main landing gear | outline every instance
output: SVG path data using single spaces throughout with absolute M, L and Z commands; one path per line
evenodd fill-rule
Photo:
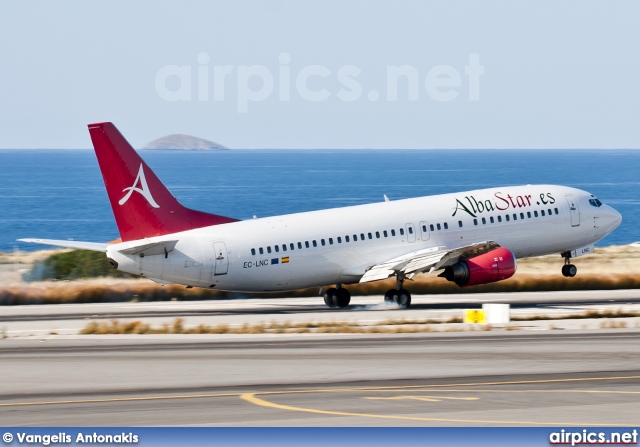
M 411 295 L 407 290 L 403 289 L 404 276 L 398 276 L 396 279 L 396 288 L 387 291 L 384 296 L 385 303 L 394 303 L 403 308 L 408 308 L 411 303 Z M 324 301 L 327 306 L 331 308 L 344 308 L 349 305 L 351 297 L 350 292 L 346 289 L 342 288 L 338 283 L 336 288 L 330 288 L 325 291 L 324 296 Z
M 324 296 L 324 301 L 327 306 L 333 308 L 337 307 L 340 308 L 344 308 L 348 306 L 350 302 L 351 297 L 350 292 L 346 289 L 342 288 L 339 283 L 336 288 L 330 288 L 325 291 Z
M 396 288 L 388 290 L 384 295 L 384 299 L 385 303 L 395 303 L 402 308 L 408 308 L 411 303 L 411 294 L 407 290 L 403 288 L 403 283 L 405 279 L 403 275 L 398 275 L 396 278 Z
M 568 256 L 564 256 L 563 254 L 563 256 L 565 260 L 565 264 L 562 268 L 562 272 L 563 276 L 568 277 L 572 277 L 576 276 L 577 272 L 577 267 L 574 265 L 570 263 L 570 257 Z

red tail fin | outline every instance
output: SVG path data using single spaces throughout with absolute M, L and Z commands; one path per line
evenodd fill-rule
M 111 122 L 88 124 L 90 134 L 122 241 L 134 240 L 236 221 L 236 219 L 200 212 L 183 207 L 172 195 Z

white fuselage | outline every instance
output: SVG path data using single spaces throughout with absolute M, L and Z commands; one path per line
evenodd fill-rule
M 358 282 L 367 267 L 416 250 L 439 246 L 452 249 L 483 241 L 494 241 L 510 250 L 519 258 L 565 252 L 592 244 L 611 232 L 620 222 L 620 214 L 606 205 L 595 206 L 592 194 L 573 188 L 550 185 L 530 185 L 487 189 L 263 218 L 225 224 L 108 246 L 107 256 L 116 262 L 120 270 L 169 283 L 176 283 L 219 290 L 257 292 L 280 291 L 309 287 Z M 170 253 L 145 256 L 122 254 L 121 250 L 146 242 L 177 241 Z

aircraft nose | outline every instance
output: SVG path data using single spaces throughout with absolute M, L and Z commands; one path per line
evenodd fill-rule
M 606 228 L 607 232 L 608 233 L 612 231 L 619 226 L 622 221 L 622 217 L 620 213 L 616 210 L 609 206 L 605 205 L 600 209 L 604 212 L 600 219 L 601 225 L 602 227 Z

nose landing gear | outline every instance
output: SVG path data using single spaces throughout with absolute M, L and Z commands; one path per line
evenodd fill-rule
M 577 273 L 577 267 L 574 265 L 570 263 L 570 256 L 567 256 L 563 255 L 563 256 L 565 260 L 565 264 L 562 268 L 562 272 L 563 276 L 568 277 L 575 277 Z

